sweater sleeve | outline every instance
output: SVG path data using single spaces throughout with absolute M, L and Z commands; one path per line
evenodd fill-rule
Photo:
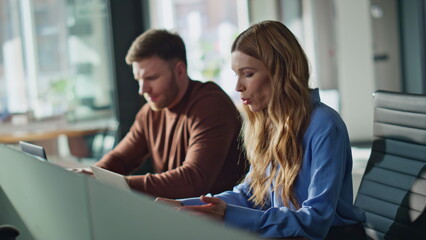
M 150 194 L 155 196 L 171 198 L 194 197 L 202 194 L 206 194 L 212 186 L 227 159 L 231 146 L 235 146 L 234 142 L 238 135 L 240 127 L 240 123 L 238 119 L 237 111 L 230 100 L 224 96 L 224 92 L 213 91 L 194 100 L 188 115 L 189 133 L 190 135 L 185 159 L 182 165 L 165 172 L 154 174 L 148 174 L 140 176 L 133 176 L 129 178 L 130 186 L 136 189 Z M 229 181 L 229 179 L 219 179 L 219 181 Z
M 127 134 L 113 150 L 108 153 L 98 162 L 95 165 L 123 175 L 127 175 L 138 168 L 143 162 L 145 160 L 149 153 L 148 147 L 146 142 L 144 129 L 142 124 L 145 118 L 146 118 L 147 106 L 144 106 L 138 113 L 134 122 L 131 128 Z
M 303 236 L 312 239 L 323 239 L 326 235 L 331 224 L 335 211 L 344 175 L 345 162 L 348 146 L 348 142 L 344 134 L 337 127 L 332 127 L 316 135 L 312 140 L 312 155 L 310 172 L 305 176 L 298 176 L 306 179 L 300 181 L 309 181 L 308 196 L 301 204 L 301 208 L 296 210 L 285 207 L 271 207 L 265 210 L 253 209 L 240 204 L 228 204 L 225 216 L 225 222 L 229 225 L 259 233 L 263 237 L 275 238 Z

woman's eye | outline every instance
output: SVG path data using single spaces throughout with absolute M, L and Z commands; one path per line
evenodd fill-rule
M 252 73 L 248 73 L 244 75 L 246 78 L 252 77 L 254 74 Z

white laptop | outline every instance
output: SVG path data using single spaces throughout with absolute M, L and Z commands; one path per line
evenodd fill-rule
M 92 165 L 90 167 L 93 173 L 95 178 L 99 180 L 110 184 L 117 187 L 127 190 L 131 190 L 124 176 L 108 170 Z

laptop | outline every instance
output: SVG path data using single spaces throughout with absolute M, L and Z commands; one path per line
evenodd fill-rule
M 23 141 L 19 141 L 19 145 L 20 145 L 22 151 L 40 160 L 44 161 L 48 161 L 46 153 L 44 148 L 41 146 Z M 54 164 L 65 168 L 68 170 L 75 170 L 80 169 L 87 170 L 89 169 L 87 165 L 80 163 L 76 161 L 72 161 L 64 159 L 60 160 L 62 161 L 53 161 Z
M 90 166 L 95 178 L 99 180 L 110 184 L 117 187 L 127 190 L 131 190 L 124 176 L 120 174 L 101 168 L 93 165 Z
M 115 186 L 123 189 L 130 190 L 130 188 L 124 176 L 108 170 L 93 165 L 89 167 L 93 173 L 95 178 L 101 181 L 103 181 Z M 46 153 L 43 147 L 41 146 L 26 142 L 20 140 L 19 144 L 22 151 L 35 157 L 40 160 L 47 161 Z M 79 168 L 82 169 L 89 169 L 83 165 L 81 166 L 67 166 L 63 164 L 56 164 L 66 168 L 69 170 L 75 170 Z M 74 165 L 78 163 L 72 163 Z M 61 162 L 66 162 L 65 160 Z
M 47 161 L 47 158 L 46 153 L 43 147 L 38 145 L 37 145 L 22 141 L 20 141 L 19 144 L 21 148 L 22 151 L 33 156 L 34 156 L 39 159 L 45 161 Z

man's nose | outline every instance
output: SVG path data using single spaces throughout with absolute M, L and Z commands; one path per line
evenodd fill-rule
M 139 89 L 138 94 L 140 95 L 144 95 L 142 94 L 147 93 L 149 94 L 150 92 L 150 88 L 148 83 L 147 85 L 147 83 L 143 81 L 139 81 Z

